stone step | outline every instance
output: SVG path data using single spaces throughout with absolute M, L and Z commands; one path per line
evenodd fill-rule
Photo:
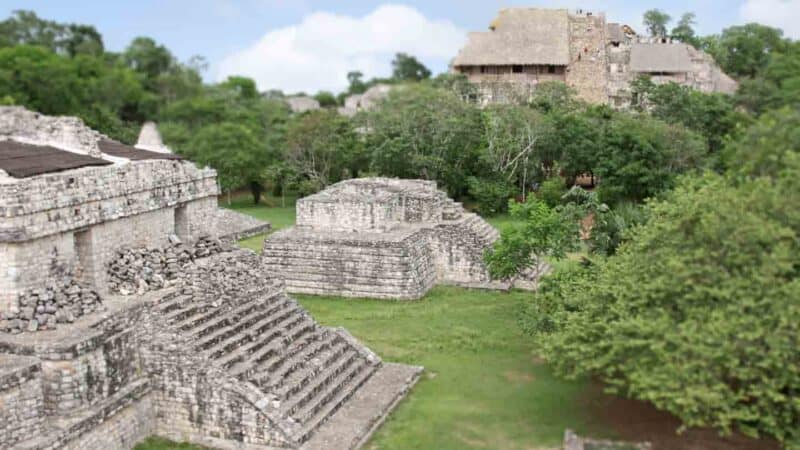
M 349 349 L 337 359 L 334 365 L 326 367 L 309 383 L 298 392 L 284 401 L 281 406 L 281 411 L 283 415 L 294 417 L 299 410 L 311 402 L 318 397 L 318 393 L 327 391 L 326 387 L 331 388 L 338 389 L 342 383 L 334 383 L 344 374 L 352 374 L 359 363 L 364 363 L 356 351 Z
M 293 357 L 299 349 L 305 345 L 322 346 L 327 342 L 329 333 L 322 332 L 316 340 L 310 339 L 299 339 L 295 342 L 288 345 L 285 345 L 276 352 L 272 352 L 259 360 L 258 371 L 253 373 L 248 377 L 251 382 L 258 385 L 263 385 L 272 377 L 285 362 Z
M 344 354 L 348 347 L 343 341 L 331 340 L 305 350 L 294 355 L 271 376 L 268 384 L 273 390 L 274 394 L 280 398 L 286 399 L 295 394 L 311 382 L 316 375 L 325 368 L 335 364 L 336 360 Z
M 363 363 L 345 373 L 341 374 L 337 381 L 341 380 L 342 384 L 331 383 L 324 393 L 318 396 L 319 403 L 309 404 L 295 415 L 296 419 L 303 424 L 296 436 L 299 442 L 306 442 L 320 426 L 326 422 L 359 388 L 365 384 L 378 368 L 367 363 Z
M 179 307 L 171 309 L 170 312 L 162 316 L 165 321 L 170 324 L 180 321 L 199 310 L 205 310 L 209 307 L 206 303 L 200 302 L 189 302 Z
M 265 317 L 242 330 L 234 334 L 203 352 L 208 357 L 215 360 L 223 356 L 227 352 L 234 352 L 236 346 L 242 345 L 244 341 L 249 341 L 258 342 L 263 332 L 273 327 L 274 318 L 272 315 L 273 309 L 270 309 Z M 282 305 L 277 305 L 272 308 L 278 308 Z M 310 327 L 313 327 L 313 322 L 310 322 Z
M 232 309 L 228 309 L 223 315 L 218 310 L 212 315 L 213 319 L 204 322 L 198 326 L 187 331 L 192 337 L 198 340 L 227 327 L 231 321 L 238 321 L 241 316 L 248 314 L 254 309 L 260 309 L 261 304 L 253 301 L 247 301 Z
M 268 347 L 276 337 L 281 335 L 281 331 L 276 327 L 270 327 L 269 331 L 258 336 L 258 339 L 254 339 L 217 360 L 217 364 L 232 370 L 239 370 L 238 364 L 248 360 L 250 365 L 254 364 L 256 359 L 262 350 L 270 351 L 264 347 Z M 244 371 L 237 371 L 237 375 Z M 317 332 L 315 330 L 312 334 Z
M 246 328 L 270 315 L 269 310 L 265 310 L 260 308 L 254 308 L 250 304 L 251 308 L 235 316 L 230 316 L 228 321 L 222 326 L 216 329 L 211 333 L 207 334 L 197 341 L 194 346 L 196 350 L 207 350 L 213 346 Z
M 170 297 L 165 299 L 158 303 L 157 308 L 162 315 L 167 313 L 171 311 L 176 308 L 180 307 L 186 303 L 192 301 L 192 296 L 187 294 L 170 294 Z
M 287 313 L 281 317 L 281 322 L 274 326 L 268 336 L 261 341 L 268 342 L 247 357 L 247 359 L 237 364 L 229 369 L 229 375 L 243 379 L 249 379 L 252 373 L 262 373 L 269 363 L 276 358 L 280 357 L 281 353 L 287 348 L 286 337 L 287 325 L 289 331 L 294 326 L 310 321 L 305 314 L 293 314 L 291 310 L 286 310 Z M 299 309 L 294 311 L 303 311 Z

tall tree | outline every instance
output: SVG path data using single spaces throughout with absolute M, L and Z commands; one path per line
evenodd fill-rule
M 745 25 L 731 27 L 724 29 L 716 43 L 708 48 L 712 55 L 725 72 L 735 77 L 753 77 L 766 67 L 773 52 L 784 52 L 790 43 L 783 36 L 783 32 L 779 29 L 755 23 L 750 23 Z
M 667 25 L 671 20 L 671 16 L 664 12 L 658 9 L 652 9 L 644 12 L 643 22 L 650 35 L 654 37 L 667 37 Z
M 351 71 L 347 73 L 347 79 L 349 84 L 348 91 L 351 94 L 360 94 L 366 91 L 367 86 L 363 80 L 363 73 L 359 71 Z
M 401 52 L 396 54 L 392 62 L 393 73 L 392 74 L 392 78 L 399 81 L 420 81 L 429 78 L 432 72 L 420 62 L 418 61 L 416 57 Z
M 699 47 L 699 41 L 696 35 L 694 28 L 696 24 L 696 14 L 692 12 L 687 12 L 682 15 L 677 24 L 671 31 L 671 36 L 678 41 L 691 45 L 695 47 Z

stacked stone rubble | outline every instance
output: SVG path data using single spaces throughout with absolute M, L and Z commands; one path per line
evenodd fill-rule
M 171 235 L 169 238 L 170 244 L 164 247 L 122 248 L 117 250 L 114 258 L 110 261 L 108 271 L 108 286 L 111 291 L 122 295 L 143 294 L 148 291 L 161 289 L 174 283 L 179 277 L 184 276 L 184 271 L 193 260 L 218 253 L 228 246 L 217 239 L 206 236 L 202 237 L 190 245 L 184 244 L 176 235 Z
M 102 300 L 99 294 L 85 284 L 67 275 L 61 283 L 50 281 L 46 287 L 29 290 L 19 296 L 17 309 L 12 312 L 1 313 L 4 320 L 0 320 L 0 330 L 14 334 L 26 331 L 31 332 L 49 330 L 55 330 L 61 324 L 73 323 L 79 317 L 103 310 Z

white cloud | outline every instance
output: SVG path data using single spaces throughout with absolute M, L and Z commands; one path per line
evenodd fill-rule
M 743 21 L 748 22 L 756 22 L 783 29 L 786 36 L 796 39 L 800 38 L 800 0 L 746 0 L 740 9 L 740 16 Z
M 396 52 L 407 52 L 427 63 L 445 63 L 454 57 L 466 39 L 466 32 L 449 21 L 429 20 L 417 10 L 408 6 L 384 4 L 362 18 L 323 12 L 315 12 L 305 17 L 299 24 L 270 31 L 253 45 L 229 55 L 222 60 L 217 71 L 217 79 L 221 80 L 230 75 L 243 75 L 255 79 L 261 90 L 277 88 L 289 92 L 303 91 L 311 93 L 321 90 L 339 91 L 347 86 L 346 73 L 352 70 L 361 70 L 366 78 L 390 75 L 390 60 Z

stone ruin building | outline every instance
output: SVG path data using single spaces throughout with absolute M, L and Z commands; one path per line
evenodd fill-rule
M 342 181 L 320 192 L 296 201 L 296 226 L 272 234 L 265 240 L 262 256 L 265 267 L 285 279 L 288 292 L 388 299 L 418 299 L 436 284 L 448 284 L 478 288 L 509 289 L 511 282 L 492 281 L 483 262 L 483 253 L 499 236 L 498 231 L 476 214 L 465 211 L 462 206 L 438 190 L 434 181 L 381 178 L 364 178 Z M 536 274 L 529 274 L 526 280 L 515 280 L 515 286 L 522 288 L 533 288 Z
M 389 94 L 395 87 L 391 85 L 380 83 L 371 87 L 361 94 L 353 94 L 346 97 L 344 106 L 337 108 L 338 113 L 347 117 L 353 117 L 360 111 L 370 111 L 377 107 L 379 103 L 388 98 Z
M 605 15 L 582 11 L 570 12 L 565 9 L 510 8 L 501 10 L 486 32 L 471 32 L 468 41 L 451 63 L 452 71 L 466 75 L 478 88 L 481 103 L 512 102 L 528 98 L 538 83 L 546 81 L 561 81 L 574 88 L 579 97 L 589 102 L 620 107 L 627 107 L 633 101 L 629 84 L 641 75 L 648 75 L 657 83 L 672 81 L 706 92 L 734 93 L 737 88 L 737 82 L 723 73 L 711 56 L 686 44 L 672 42 L 668 39 L 651 39 L 639 37 L 629 26 L 606 22 Z
M 216 172 L 201 168 L 174 155 L 137 149 L 111 140 L 85 127 L 79 119 L 43 116 L 17 107 L 0 108 L 0 449 L 129 449 L 150 434 L 222 449 L 352 449 L 360 446 L 416 381 L 421 368 L 386 363 L 342 329 L 322 327 L 285 292 L 283 281 L 265 269 L 256 253 L 233 246 L 230 239 L 265 226 L 218 212 Z
M 321 107 L 319 101 L 312 97 L 306 96 L 297 96 L 287 97 L 285 101 L 292 113 L 298 114 L 303 113 L 309 111 L 319 110 Z

